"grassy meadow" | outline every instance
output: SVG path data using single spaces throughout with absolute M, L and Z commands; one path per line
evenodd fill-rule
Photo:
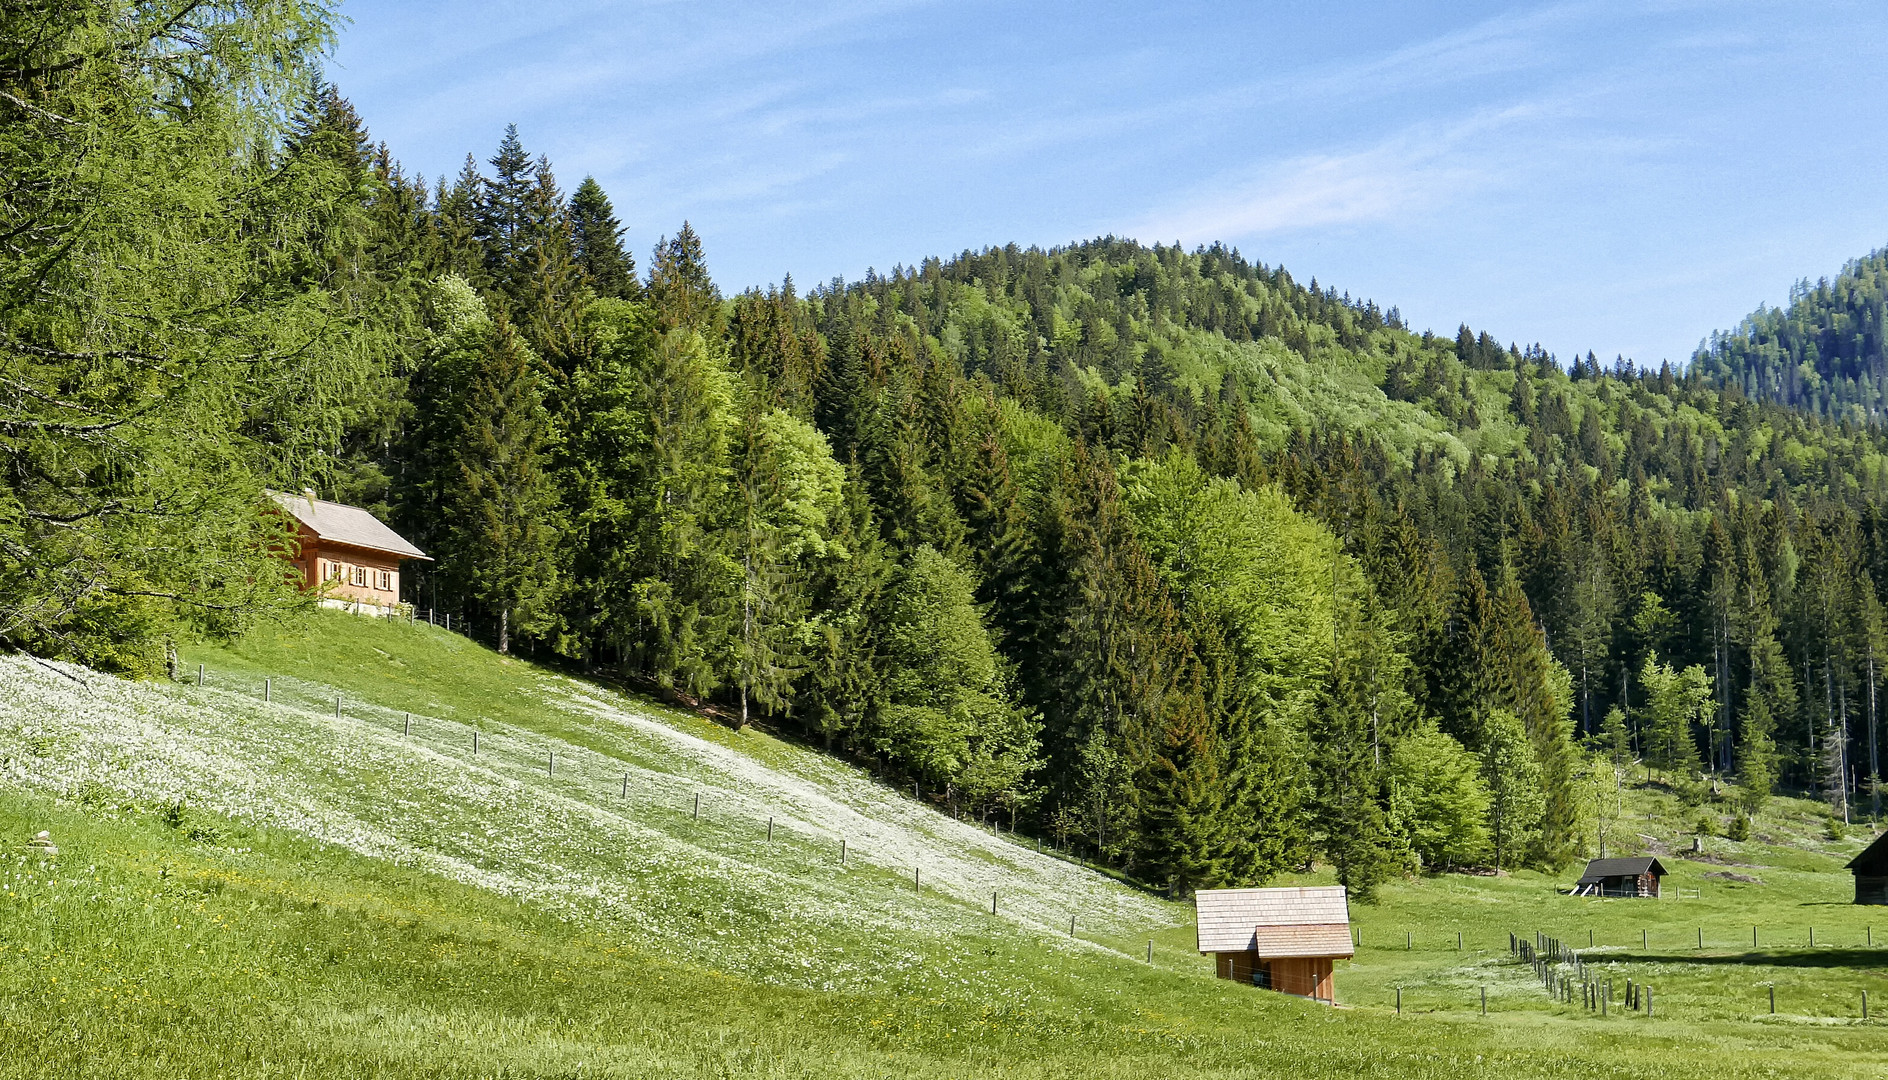
M 1378 905 L 1352 907 L 1362 947 L 1337 973 L 1337 1010 L 1218 981 L 1194 950 L 1191 910 L 921 804 L 852 768 L 752 728 L 741 733 L 490 651 L 444 631 L 325 614 L 230 644 L 187 648 L 184 685 L 137 684 L 12 656 L 0 665 L 0 1076 L 373 1076 L 1107 1077 L 1190 1076 L 1879 1076 L 1888 1065 L 1888 1025 L 1859 1019 L 1861 991 L 1882 989 L 1888 950 L 1868 946 L 1876 909 L 1852 907 L 1843 863 L 1868 833 L 1828 840 L 1819 808 L 1775 799 L 1744 844 L 1710 836 L 1700 858 L 1669 857 L 1666 900 L 1588 900 L 1560 893 L 1575 875 L 1433 876 L 1390 885 Z M 1508 953 L 1508 935 L 1540 931 L 1584 951 L 1591 971 L 1653 985 L 1656 1016 L 1555 1003 Z M 1691 813 L 1656 786 L 1627 785 L 1619 801 L 1636 842 L 1689 855 Z M 61 851 L 45 858 L 20 843 L 48 829 Z

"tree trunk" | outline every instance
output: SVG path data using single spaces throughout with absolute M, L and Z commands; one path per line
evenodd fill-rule
M 508 626 L 509 608 L 505 606 L 500 608 L 500 617 L 497 650 L 502 655 L 508 654 L 509 648 L 509 630 Z
M 1869 685 L 1868 702 L 1868 733 L 1869 783 L 1871 802 L 1871 816 L 1878 821 L 1880 816 L 1880 784 L 1877 742 L 1876 679 L 1873 645 L 1871 640 L 1868 658 Z

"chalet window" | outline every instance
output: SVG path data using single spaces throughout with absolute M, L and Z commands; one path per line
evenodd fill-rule
M 393 588 L 393 575 L 391 571 L 381 570 L 377 572 L 377 582 L 376 587 L 381 591 L 391 591 Z
M 350 584 L 364 587 L 368 585 L 368 570 L 364 567 L 355 566 L 351 568 L 351 575 Z
M 334 562 L 329 562 L 326 564 L 327 570 L 326 575 L 326 579 L 337 583 L 343 580 L 344 568 L 342 564 Z

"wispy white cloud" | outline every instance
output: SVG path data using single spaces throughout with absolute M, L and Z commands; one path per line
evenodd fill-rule
M 1445 202 L 1470 197 L 1501 181 L 1504 171 L 1487 162 L 1494 160 L 1471 151 L 1477 143 L 1541 116 L 1541 105 L 1520 105 L 1478 114 L 1442 130 L 1423 124 L 1363 148 L 1300 155 L 1222 176 L 1182 193 L 1178 198 L 1142 217 L 1128 233 L 1149 240 L 1177 239 L 1187 243 L 1266 236 L 1283 232 L 1385 221 L 1433 209 Z

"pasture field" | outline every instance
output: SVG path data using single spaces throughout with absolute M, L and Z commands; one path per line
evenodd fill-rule
M 187 648 L 185 684 L 137 684 L 13 655 L 0 666 L 0 1075 L 28 1077 L 388 1076 L 857 1077 L 1452 1076 L 1866 1077 L 1888 1072 L 1888 1025 L 1859 1019 L 1860 992 L 1887 984 L 1888 950 L 1869 946 L 1874 910 L 1852 907 L 1841 863 L 1868 834 L 1829 841 L 1815 806 L 1776 799 L 1745 844 L 1708 837 L 1702 859 L 1667 858 L 1669 899 L 1595 901 L 1561 894 L 1574 875 L 1436 876 L 1390 884 L 1379 905 L 1352 907 L 1362 947 L 1339 971 L 1337 1010 L 1218 981 L 1194 950 L 1191 910 L 993 830 L 954 820 L 844 764 L 753 729 L 741 732 L 489 651 L 444 631 L 323 614 L 230 644 Z M 1615 1011 L 1605 1019 L 1552 999 L 1508 952 L 1508 935 L 1540 931 L 1587 952 L 1590 969 L 1652 984 L 1657 1015 Z M 1619 801 L 1647 845 L 1688 851 L 1694 820 L 1657 787 L 1627 785 Z M 61 849 L 45 858 L 19 843 L 43 828 Z

